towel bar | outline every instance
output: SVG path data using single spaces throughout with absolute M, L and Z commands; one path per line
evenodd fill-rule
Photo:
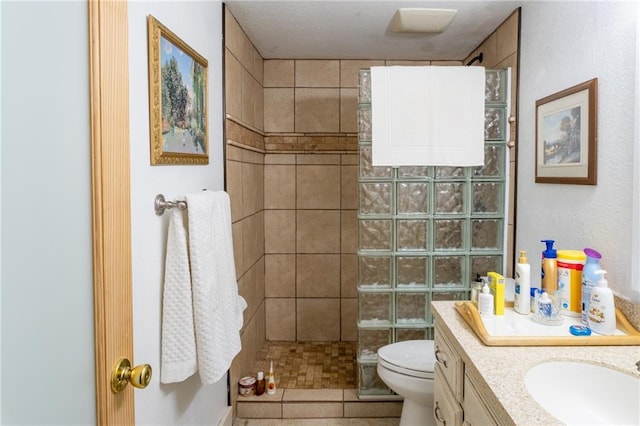
M 183 210 L 187 209 L 187 201 L 166 201 L 166 200 L 163 194 L 159 194 L 155 197 L 154 204 L 154 208 L 156 216 L 162 216 L 166 209 L 179 208 L 177 209 Z

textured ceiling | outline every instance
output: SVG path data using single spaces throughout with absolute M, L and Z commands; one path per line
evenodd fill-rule
M 499 0 L 439 1 L 398 1 L 287 0 L 283 1 L 267 0 L 232 0 L 225 3 L 262 56 L 267 59 L 280 58 L 303 59 L 332 59 L 463 60 L 517 8 L 521 5 L 522 1 Z M 389 28 L 394 13 L 400 7 L 456 8 L 459 12 L 443 34 L 400 34 L 391 32 Z

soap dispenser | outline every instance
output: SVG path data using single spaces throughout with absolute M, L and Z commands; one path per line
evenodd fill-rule
M 605 278 L 606 271 L 599 269 L 593 273 L 600 276 L 597 286 L 592 289 L 590 298 L 588 314 L 588 326 L 595 332 L 602 335 L 614 335 L 616 328 L 616 317 L 614 301 L 614 297 L 612 291 L 608 286 L 608 282 Z

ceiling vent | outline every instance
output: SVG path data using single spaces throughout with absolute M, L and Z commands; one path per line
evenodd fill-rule
M 447 28 L 457 13 L 456 9 L 411 8 L 410 8 L 401 8 L 396 11 L 391 23 L 391 32 L 420 33 L 441 33 Z

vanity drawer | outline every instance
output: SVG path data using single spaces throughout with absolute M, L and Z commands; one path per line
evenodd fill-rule
M 435 371 L 434 393 L 433 414 L 437 425 L 453 425 L 457 426 L 462 424 L 463 412 L 462 407 L 452 393 L 444 376 L 444 371 L 440 364 L 435 364 Z
M 446 380 L 454 396 L 458 401 L 462 401 L 463 395 L 464 363 L 442 332 L 436 324 L 434 342 L 435 361 L 436 367 L 441 367 L 442 374 Z
M 491 414 L 483 400 L 476 386 L 466 373 L 464 379 L 464 426 L 475 426 L 496 425 L 498 424 Z

